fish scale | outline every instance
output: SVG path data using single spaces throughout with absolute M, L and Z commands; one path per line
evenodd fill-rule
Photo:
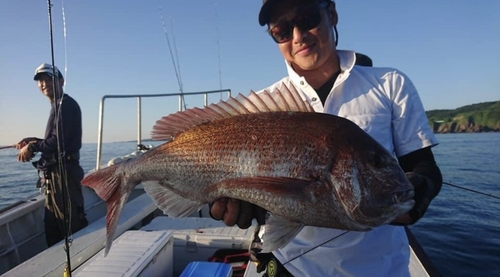
M 154 167 L 162 167 L 157 169 L 152 168 L 151 171 L 163 171 L 163 176 L 155 176 L 155 180 L 159 178 L 167 183 L 180 189 L 190 190 L 207 183 L 216 183 L 229 178 L 260 176 L 302 178 L 319 175 L 320 170 L 324 171 L 327 163 L 329 150 L 318 147 L 313 148 L 312 145 L 321 143 L 313 140 L 315 136 L 303 135 L 294 138 L 285 134 L 294 132 L 295 128 L 299 128 L 309 124 L 314 124 L 314 117 L 310 122 L 300 119 L 300 123 L 276 128 L 271 122 L 275 121 L 286 122 L 298 115 L 286 113 L 274 113 L 266 115 L 266 122 L 262 124 L 262 120 L 246 120 L 247 118 L 232 118 L 219 120 L 210 125 L 191 129 L 160 149 L 163 152 L 160 159 L 150 163 Z M 260 113 L 247 116 L 262 119 Z M 243 133 L 243 129 L 251 129 L 251 134 Z M 147 180 L 148 176 L 138 176 L 138 178 Z M 217 126 L 226 126 L 223 130 L 219 130 Z M 147 152 L 143 158 L 149 159 Z M 316 114 L 304 114 L 308 117 Z M 291 147 L 295 151 L 288 151 Z

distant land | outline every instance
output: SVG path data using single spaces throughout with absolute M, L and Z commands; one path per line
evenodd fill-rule
M 486 102 L 468 105 L 451 110 L 434 110 L 426 111 L 427 116 L 431 127 L 435 133 L 466 133 L 489 132 L 500 132 L 500 101 L 495 101 L 493 102 Z

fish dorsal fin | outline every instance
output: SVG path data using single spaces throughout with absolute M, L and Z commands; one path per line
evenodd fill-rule
M 258 94 L 253 91 L 247 96 L 240 94 L 236 97 L 229 97 L 226 101 L 221 101 L 216 104 L 211 104 L 203 108 L 193 108 L 166 116 L 157 121 L 152 130 L 152 139 L 157 140 L 170 140 L 178 134 L 188 129 L 201 124 L 219 119 L 240 115 L 264 112 L 293 111 L 298 112 L 314 112 L 312 106 L 306 101 L 304 101 L 299 93 L 292 84 L 289 88 L 283 82 L 280 87 L 275 88 L 272 92 L 264 91 Z

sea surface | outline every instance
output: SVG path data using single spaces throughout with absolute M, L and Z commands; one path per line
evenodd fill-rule
M 433 149 L 437 162 L 441 169 L 445 183 L 439 195 L 432 203 L 424 218 L 410 228 L 421 245 L 442 276 L 500 276 L 500 133 L 475 133 L 473 134 L 438 134 L 439 145 Z M 19 163 L 16 159 L 17 150 L 13 149 L 0 150 L 0 209 L 25 198 L 38 193 L 35 184 L 37 177 L 36 171 L 30 163 Z M 135 151 L 136 142 L 116 142 L 103 144 L 101 164 L 105 164 L 112 158 L 125 155 Z M 86 173 L 96 167 L 96 144 L 83 144 L 81 155 L 81 163 Z

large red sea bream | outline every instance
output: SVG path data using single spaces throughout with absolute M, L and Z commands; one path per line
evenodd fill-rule
M 81 183 L 92 188 L 107 204 L 107 231 L 106 254 L 110 247 L 120 214 L 132 189 L 141 183 L 160 209 L 172 217 L 184 217 L 199 209 L 205 204 L 223 197 L 235 198 L 255 204 L 269 211 L 264 238 L 264 251 L 270 251 L 284 246 L 306 225 L 350 230 L 363 231 L 388 223 L 411 209 L 413 205 L 413 188 L 393 155 L 351 121 L 337 116 L 315 112 L 293 87 L 287 88 L 284 84 L 280 90 L 256 94 L 252 92 L 246 97 L 242 95 L 202 108 L 195 108 L 169 115 L 157 121 L 152 133 L 153 139 L 170 141 L 156 147 L 137 158 L 104 168 L 86 176 Z

